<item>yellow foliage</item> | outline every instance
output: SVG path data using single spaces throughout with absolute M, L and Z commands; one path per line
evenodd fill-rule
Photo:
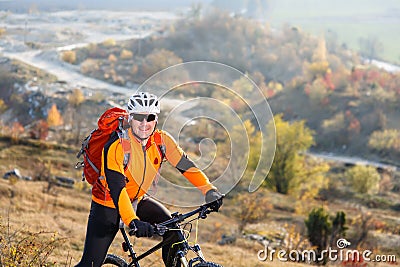
M 81 90 L 79 89 L 74 89 L 71 95 L 69 96 L 68 101 L 72 106 L 76 107 L 80 105 L 84 100 L 85 99 L 83 94 Z
M 104 40 L 102 44 L 107 47 L 111 47 L 116 45 L 116 41 L 114 39 L 110 38 L 108 39 L 105 40 L 105 42 Z
M 59 238 L 56 232 L 48 232 L 43 230 L 38 232 L 30 232 L 28 226 L 27 230 L 15 230 L 10 226 L 9 221 L 7 224 L 3 224 L 3 219 L 0 217 L 0 260 L 1 258 L 0 266 L 50 266 L 49 255 L 52 254 L 56 247 L 60 246 L 65 240 L 65 238 Z
M 309 63 L 305 63 L 305 68 L 306 74 L 310 80 L 312 80 L 318 77 L 324 76 L 327 72 L 329 68 L 329 62 L 327 61 L 317 61 L 315 62 Z
M 346 176 L 348 179 L 350 184 L 355 191 L 359 193 L 373 193 L 377 192 L 378 187 L 378 183 L 380 179 L 380 175 L 374 167 L 368 166 L 357 165 L 346 171 Z
M 120 54 L 120 58 L 124 60 L 128 59 L 132 59 L 133 58 L 133 54 L 132 51 L 131 51 L 124 49 L 123 49 Z
M 53 126 L 57 126 L 62 125 L 63 121 L 62 117 L 60 113 L 57 108 L 56 104 L 53 104 L 49 111 L 48 110 L 47 122 L 50 127 Z
M 157 50 L 156 48 L 152 53 L 146 56 L 144 60 L 146 63 L 142 65 L 142 69 L 143 73 L 146 77 L 148 77 L 157 72 L 163 69 L 179 63 L 182 63 L 182 59 L 174 54 L 173 52 L 165 49 Z
M 236 201 L 238 204 L 238 210 L 235 214 L 239 222 L 239 232 L 242 232 L 247 224 L 256 222 L 265 219 L 270 211 L 272 210 L 273 206 L 270 200 L 263 191 L 259 191 L 252 193 L 243 193 L 237 196 Z
M 312 58 L 313 61 L 322 62 L 328 62 L 326 61 L 327 57 L 327 53 L 326 42 L 324 38 L 322 37 L 320 38 L 319 38 L 317 47 L 314 52 Z
M 376 131 L 371 134 L 368 144 L 368 146 L 374 149 L 381 150 L 388 150 L 392 149 L 395 150 L 400 151 L 400 131 L 396 129 L 385 129 L 387 130 L 380 131 Z
M 324 120 L 322 123 L 322 128 L 325 134 L 326 133 L 338 131 L 344 128 L 345 126 L 345 117 L 343 112 L 341 112 L 329 119 Z
M 87 74 L 88 73 L 97 70 L 99 70 L 99 65 L 97 60 L 89 58 L 90 59 L 87 59 L 80 64 L 80 70 L 83 74 Z
M 74 51 L 64 51 L 62 54 L 62 59 L 63 61 L 68 63 L 73 64 L 76 62 L 76 52 Z
M 329 95 L 330 91 L 327 89 L 325 84 L 322 78 L 316 78 L 308 88 L 307 86 L 308 90 L 310 99 L 315 103 L 320 104 L 323 99 L 327 96 Z
M 136 73 L 137 75 L 138 70 L 138 66 L 137 65 L 133 65 L 131 69 L 131 74 L 135 75 Z
M 281 83 L 273 81 L 270 81 L 268 84 L 268 88 L 272 89 L 277 92 L 282 90 L 283 89 L 283 85 Z
M 232 85 L 234 91 L 240 95 L 241 97 L 245 97 L 252 93 L 254 87 L 253 85 L 247 77 L 241 76 L 241 78 L 237 80 L 234 81 Z
M 2 98 L 1 100 L 0 98 L 0 113 L 5 112 L 3 111 L 7 110 L 7 106 Z
M 112 63 L 114 63 L 118 61 L 117 57 L 113 54 L 110 54 L 108 58 L 108 60 Z

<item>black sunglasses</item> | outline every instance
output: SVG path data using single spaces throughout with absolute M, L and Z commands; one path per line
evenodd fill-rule
M 147 122 L 150 122 L 156 120 L 157 116 L 154 114 L 132 114 L 132 118 L 137 121 L 142 122 L 145 118 Z

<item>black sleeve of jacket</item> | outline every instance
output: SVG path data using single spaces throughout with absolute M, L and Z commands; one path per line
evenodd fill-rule
M 121 191 L 126 185 L 125 175 L 121 173 L 107 168 L 107 156 L 109 152 L 109 149 L 112 143 L 116 142 L 120 142 L 117 140 L 119 139 L 118 135 L 114 132 L 111 136 L 109 141 L 108 141 L 104 147 L 104 170 L 106 178 L 106 181 L 110 190 L 110 194 L 116 208 L 119 210 L 118 208 L 119 198 Z

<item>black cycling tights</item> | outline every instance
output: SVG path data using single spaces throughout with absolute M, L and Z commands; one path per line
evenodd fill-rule
M 116 209 L 106 207 L 92 201 L 88 222 L 83 254 L 82 259 L 75 267 L 96 267 L 101 266 L 106 256 L 108 249 L 116 235 L 119 229 L 119 224 L 120 218 Z M 140 201 L 137 207 L 137 214 L 140 220 L 148 222 L 152 224 L 165 221 L 171 218 L 170 213 L 162 204 L 151 198 L 146 197 Z M 171 259 L 167 259 L 169 254 L 172 258 L 176 254 L 172 250 L 168 255 L 170 246 L 182 238 L 181 232 L 173 231 L 164 235 L 164 239 L 171 238 L 170 243 L 162 248 L 162 255 L 165 266 L 170 267 L 171 263 Z

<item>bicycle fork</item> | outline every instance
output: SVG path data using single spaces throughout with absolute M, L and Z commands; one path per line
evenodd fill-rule
M 193 245 L 195 246 L 190 246 L 189 249 L 193 251 L 197 256 L 196 258 L 193 258 L 189 260 L 189 263 L 184 255 L 188 254 L 181 250 L 177 251 L 176 258 L 177 260 L 178 258 L 181 263 L 182 267 L 192 267 L 194 263 L 199 262 L 205 262 L 205 259 L 200 247 L 198 244 Z

